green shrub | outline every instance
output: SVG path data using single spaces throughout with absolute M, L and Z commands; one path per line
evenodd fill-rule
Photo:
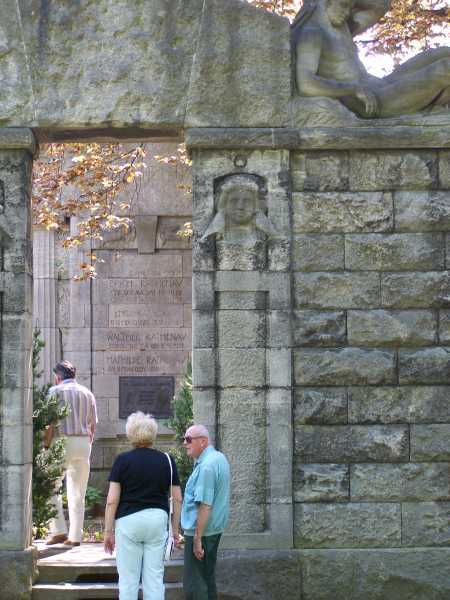
M 40 330 L 34 330 L 33 335 L 32 362 L 33 380 L 33 472 L 32 487 L 33 509 L 33 528 L 35 537 L 39 538 L 46 535 L 48 522 L 52 517 L 56 516 L 56 512 L 51 502 L 51 498 L 55 491 L 56 483 L 61 476 L 63 469 L 65 443 L 63 439 L 56 439 L 47 450 L 43 446 L 43 434 L 48 426 L 57 426 L 62 418 L 66 416 L 68 411 L 67 407 L 60 407 L 58 399 L 54 397 L 48 397 L 48 391 L 50 384 L 38 385 L 37 380 L 43 372 L 39 370 L 40 354 L 45 344 L 40 337 Z
M 186 369 L 182 382 L 177 394 L 172 401 L 173 416 L 169 422 L 169 426 L 175 431 L 175 435 L 176 447 L 170 451 L 176 462 L 181 485 L 183 492 L 187 481 L 192 471 L 192 460 L 187 456 L 183 446 L 183 437 L 186 429 L 193 424 L 193 408 L 192 385 L 192 368 L 191 363 L 188 363 Z
M 102 493 L 98 488 L 88 485 L 86 490 L 85 501 L 85 505 L 86 509 L 92 508 L 96 505 L 104 502 L 104 497 Z M 67 509 L 67 493 L 65 490 L 62 495 L 63 507 Z

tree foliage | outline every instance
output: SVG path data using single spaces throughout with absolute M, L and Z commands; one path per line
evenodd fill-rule
M 41 156 L 34 164 L 32 201 L 34 225 L 59 232 L 62 245 L 66 248 L 81 246 L 87 241 L 91 247 L 92 242 L 101 241 L 107 232 L 120 231 L 126 235 L 132 223 L 133 204 L 137 199 L 140 192 L 140 180 L 146 167 L 146 150 L 144 145 L 130 146 L 119 144 L 90 144 L 49 144 L 41 147 Z M 80 264 L 80 272 L 75 278 L 86 279 L 95 277 L 96 273 L 95 265 L 97 258 L 94 252 L 87 250 L 85 261 Z M 153 156 L 157 161 L 169 165 L 180 163 L 186 165 L 190 164 L 184 144 L 180 144 L 175 155 Z M 180 235 L 188 237 L 193 233 L 191 223 L 187 223 Z M 77 217 L 76 231 L 70 230 L 70 217 Z M 190 188 L 186 187 L 184 193 L 191 193 Z
M 126 232 L 130 225 L 130 208 L 139 191 L 139 179 L 145 166 L 145 151 L 143 145 L 129 148 L 120 144 L 90 144 L 48 144 L 41 149 L 41 158 L 34 163 L 32 200 L 34 221 L 35 226 L 64 232 L 62 243 L 65 248 L 80 246 L 86 241 L 102 240 L 105 231 L 120 230 Z M 80 265 L 81 277 L 88 278 L 95 275 L 95 255 L 89 252 L 87 261 Z M 68 227 L 68 217 L 79 216 L 76 231 L 70 231 Z
M 391 0 L 391 9 L 373 28 L 358 40 L 358 44 L 373 54 L 386 54 L 392 56 L 397 63 L 408 54 L 413 54 L 425 49 L 440 45 L 450 36 L 450 5 L 449 0 Z M 269 11 L 292 19 L 301 6 L 301 0 L 246 0 L 251 4 Z
M 192 368 L 191 363 L 188 363 L 183 379 L 177 394 L 172 401 L 173 416 L 169 422 L 169 426 L 175 431 L 175 438 L 176 446 L 171 452 L 175 459 L 182 489 L 184 490 L 187 480 L 192 470 L 192 464 L 191 460 L 187 455 L 183 447 L 183 441 L 185 432 L 193 423 L 193 407 L 192 384 Z
M 392 0 L 391 10 L 370 30 L 369 35 L 363 36 L 359 43 L 366 46 L 372 54 L 386 54 L 392 56 L 397 63 L 408 54 L 413 54 L 443 44 L 444 39 L 449 39 L 450 33 L 450 3 L 446 0 Z
M 43 436 L 46 429 L 51 426 L 56 427 L 62 418 L 67 415 L 67 408 L 60 406 L 57 397 L 48 397 L 48 390 L 51 384 L 41 385 L 37 382 L 43 372 L 39 370 L 40 354 L 45 344 L 41 339 L 39 330 L 34 330 L 33 335 L 32 362 L 33 384 L 33 473 L 32 482 L 33 520 L 33 528 L 35 537 L 40 538 L 46 534 L 48 521 L 57 514 L 51 502 L 56 484 L 62 473 L 64 456 L 65 444 L 63 439 L 55 439 L 48 449 L 43 447 Z

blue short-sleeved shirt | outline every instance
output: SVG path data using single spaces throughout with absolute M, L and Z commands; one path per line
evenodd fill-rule
M 230 469 L 226 457 L 212 446 L 208 446 L 195 462 L 194 469 L 186 485 L 181 517 L 181 524 L 186 535 L 193 536 L 195 532 L 199 502 L 211 506 L 211 513 L 203 534 L 204 536 L 215 535 L 223 532 L 226 526 L 229 515 L 230 491 Z

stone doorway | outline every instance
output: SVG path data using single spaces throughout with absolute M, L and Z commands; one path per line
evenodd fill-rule
M 130 204 L 129 214 L 131 221 L 129 233 L 107 231 L 102 242 L 92 241 L 74 249 L 64 249 L 60 243 L 67 233 L 35 229 L 33 236 L 34 268 L 34 291 L 33 326 L 40 329 L 45 346 L 41 355 L 42 383 L 53 381 L 52 368 L 57 360 L 68 359 L 77 367 L 77 380 L 93 391 L 96 397 L 99 421 L 91 459 L 91 473 L 89 485 L 105 493 L 109 471 L 117 454 L 128 448 L 125 432 L 126 417 L 135 410 L 150 412 L 159 420 L 158 447 L 170 445 L 173 435 L 168 423 L 171 412 L 170 400 L 176 392 L 191 354 L 192 337 L 191 294 L 192 261 L 190 240 L 178 235 L 185 223 L 192 220 L 191 169 L 181 162 L 167 164 L 154 157 L 177 156 L 177 143 L 145 143 L 145 168 L 136 188 L 120 195 L 120 201 Z M 89 281 L 77 281 L 73 279 L 90 250 L 97 256 L 97 277 Z M 70 233 L 76 232 L 77 217 L 70 217 Z

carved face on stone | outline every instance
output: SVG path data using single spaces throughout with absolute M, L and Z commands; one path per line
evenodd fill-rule
M 327 14 L 331 24 L 337 27 L 342 25 L 346 22 L 349 17 L 351 13 L 352 1 L 350 0 L 327 0 L 326 7 Z
M 258 193 L 256 189 L 235 187 L 230 190 L 225 194 L 224 201 L 224 210 L 228 224 L 242 226 L 249 225 L 253 220 L 258 208 Z

